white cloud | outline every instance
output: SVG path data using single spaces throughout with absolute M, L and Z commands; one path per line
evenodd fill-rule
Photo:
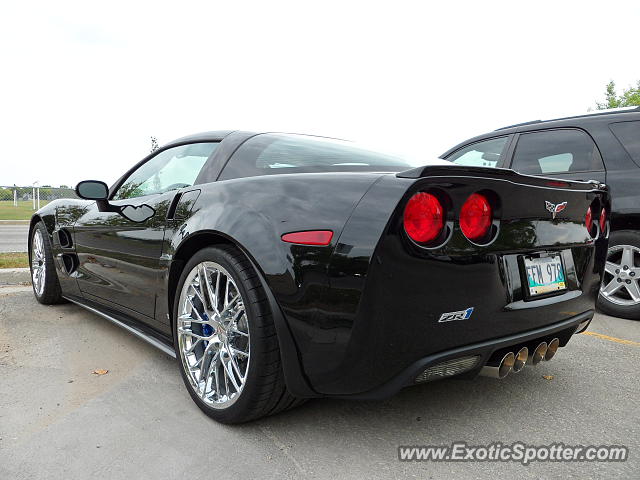
M 636 60 L 637 38 L 633 27 L 640 19 L 638 2 L 343 2 L 119 2 L 80 2 L 20 3 L 3 9 L 0 21 L 0 129 L 4 141 L 0 163 L 0 184 L 74 183 L 87 177 L 113 181 L 149 151 L 151 134 L 163 142 L 198 131 L 230 128 L 304 132 L 350 138 L 417 155 L 436 156 L 462 139 L 506 124 L 585 111 L 601 94 L 607 81 L 614 79 L 623 87 L 640 78 Z

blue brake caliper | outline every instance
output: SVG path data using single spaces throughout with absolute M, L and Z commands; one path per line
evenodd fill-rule
M 213 333 L 213 329 L 210 325 L 206 324 L 205 324 L 203 325 L 202 326 L 202 332 L 204 336 L 209 336 Z M 202 313 L 202 318 L 206 321 L 210 320 L 209 319 L 208 315 L 206 313 Z M 205 348 L 208 344 L 208 341 L 203 341 Z

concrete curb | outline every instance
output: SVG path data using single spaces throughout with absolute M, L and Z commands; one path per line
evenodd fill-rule
M 30 284 L 31 280 L 30 269 L 28 268 L 9 268 L 5 269 L 0 269 L 0 285 L 9 285 Z

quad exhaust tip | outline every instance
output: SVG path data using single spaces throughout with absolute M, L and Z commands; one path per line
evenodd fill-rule
M 508 352 L 501 357 L 491 358 L 481 370 L 479 375 L 501 379 L 505 377 L 511 372 L 518 373 L 527 365 L 535 366 L 542 361 L 550 361 L 555 355 L 559 347 L 559 338 L 553 338 L 549 343 L 545 342 L 540 342 L 530 354 L 528 347 L 523 347 L 516 353 L 512 352 Z
M 516 358 L 513 352 L 508 352 L 497 362 L 490 362 L 481 369 L 480 375 L 495 378 L 501 379 L 507 376 L 510 371 L 512 370 L 515 363 Z
M 517 352 L 512 369 L 513 372 L 516 373 L 522 370 L 525 366 L 528 360 L 528 347 L 523 347 Z
M 528 364 L 534 366 L 541 362 L 541 361 L 545 359 L 546 351 L 547 353 L 548 346 L 546 342 L 540 342 L 536 347 L 533 352 L 528 358 Z
M 549 343 L 544 356 L 544 360 L 547 361 L 551 360 L 555 355 L 556 354 L 559 347 L 559 339 L 557 338 L 553 338 Z

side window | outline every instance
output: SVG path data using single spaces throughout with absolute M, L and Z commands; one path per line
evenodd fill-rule
M 614 123 L 610 125 L 610 128 L 616 137 L 627 151 L 634 161 L 640 166 L 640 121 L 630 121 L 626 122 Z
M 132 173 L 118 189 L 113 198 L 115 200 L 133 198 L 147 195 L 163 193 L 167 191 L 174 190 L 193 185 L 200 171 L 217 146 L 217 143 L 195 143 L 171 148 L 161 152 L 149 160 Z
M 503 154 L 508 139 L 507 135 L 502 137 L 495 138 L 478 142 L 458 150 L 445 159 L 459 165 L 470 166 L 495 167 L 497 166 Z
M 566 173 L 594 171 L 603 171 L 604 167 L 599 152 L 591 138 L 585 133 L 579 130 L 568 129 L 533 132 L 520 135 L 514 154 L 511 168 L 519 172 L 534 175 L 539 174 Z

